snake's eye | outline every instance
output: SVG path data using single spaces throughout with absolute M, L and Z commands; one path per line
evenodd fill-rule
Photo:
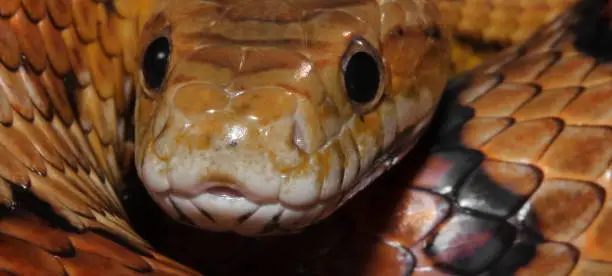
M 361 114 L 367 113 L 378 103 L 382 96 L 384 89 L 384 70 L 383 63 L 377 49 L 372 46 L 368 41 L 358 36 L 352 40 L 342 59 L 342 74 L 344 87 L 348 97 L 356 111 Z
M 168 68 L 171 49 L 171 45 L 170 40 L 166 37 L 158 37 L 147 46 L 143 54 L 142 67 L 143 77 L 145 82 L 149 89 L 157 90 L 161 87 L 165 78 Z

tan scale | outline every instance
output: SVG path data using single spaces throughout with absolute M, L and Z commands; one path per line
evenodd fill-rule
M 440 10 L 443 15 L 442 19 L 450 28 L 455 37 L 452 41 L 452 56 L 457 72 L 472 68 L 498 52 L 497 48 L 499 45 L 503 48 L 523 42 L 532 35 L 544 24 L 550 22 L 572 5 L 578 2 L 578 0 L 520 0 L 516 1 L 496 0 L 434 0 L 438 5 Z M 495 45 L 496 47 L 481 47 L 485 45 Z M 480 44 L 476 48 L 473 44 Z
M 438 27 L 432 3 L 413 1 L 351 1 L 341 2 L 309 1 L 278 2 L 266 1 L 186 1 L 177 7 L 162 1 L 154 10 L 139 43 L 145 59 L 149 46 L 164 39 L 170 46 L 168 71 L 158 87 L 149 87 L 146 70 L 137 78 L 136 127 L 136 165 L 140 176 L 154 200 L 172 217 L 201 228 L 252 235 L 292 232 L 325 218 L 375 178 L 378 171 L 393 157 L 380 154 L 403 142 L 406 150 L 412 147 L 432 115 L 450 68 L 446 57 L 445 30 Z M 366 103 L 351 102 L 343 82 L 342 64 L 355 51 L 367 52 L 380 62 L 379 87 L 373 99 Z M 222 191 L 243 195 L 238 201 L 227 200 L 213 192 Z M 428 34 L 436 29 L 444 36 L 440 39 Z M 273 2 L 280 5 L 275 11 L 269 9 Z

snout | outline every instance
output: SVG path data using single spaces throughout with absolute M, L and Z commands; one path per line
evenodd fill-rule
M 180 104 L 168 105 L 166 113 L 160 110 L 155 114 L 169 114 L 161 118 L 153 118 L 152 137 L 143 152 L 142 163 L 139 167 L 139 173 L 147 189 L 157 203 L 169 214 L 177 219 L 201 228 L 219 231 L 232 231 L 247 235 L 257 235 L 276 232 L 292 232 L 310 224 L 324 216 L 338 204 L 344 191 L 348 189 L 359 162 L 358 151 L 348 128 L 325 143 L 320 130 L 320 122 L 312 115 L 315 107 L 308 101 L 278 88 L 268 88 L 264 90 L 247 91 L 228 97 L 224 105 L 217 104 L 214 109 L 200 108 L 198 113 L 181 112 Z M 209 86 L 201 89 L 210 92 Z M 196 87 L 189 87 L 189 92 Z

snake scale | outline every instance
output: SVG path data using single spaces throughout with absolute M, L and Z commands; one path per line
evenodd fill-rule
M 607 239 L 612 228 L 612 206 L 606 201 L 612 182 L 612 134 L 608 100 L 612 100 L 612 24 L 612 6 L 608 1 L 394 0 L 217 0 L 4 0 L 0 2 L 0 207 L 0 275 L 357 275 L 612 275 L 612 243 Z M 453 72 L 467 70 L 446 82 Z

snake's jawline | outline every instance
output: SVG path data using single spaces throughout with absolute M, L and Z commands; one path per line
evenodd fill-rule
M 384 173 L 397 166 L 397 164 L 404 160 L 410 151 L 411 152 L 416 144 L 420 143 L 421 138 L 425 136 L 433 119 L 435 111 L 432 111 L 425 116 L 420 121 L 425 127 L 410 126 L 401 131 L 397 136 L 395 140 L 387 149 L 380 152 L 374 160 L 370 169 L 359 175 L 355 178 L 357 182 L 352 190 L 345 194 L 338 207 L 339 209 L 352 198 L 366 188 L 377 181 Z

